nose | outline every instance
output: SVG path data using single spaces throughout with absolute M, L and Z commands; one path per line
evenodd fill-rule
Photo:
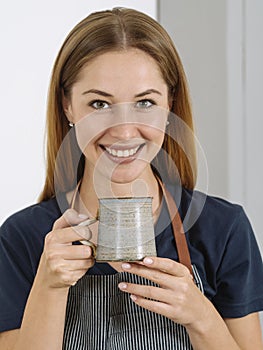
M 114 138 L 121 140 L 130 140 L 130 139 L 138 137 L 140 134 L 138 128 L 135 123 L 128 123 L 123 122 L 123 123 L 115 125 L 108 130 L 109 134 Z
M 124 104 L 119 104 L 114 106 L 114 111 L 113 116 L 111 120 L 112 124 L 111 129 L 110 127 L 109 132 L 111 136 L 119 139 L 128 140 L 132 138 L 138 137 L 140 133 L 138 129 L 138 124 L 135 123 L 134 117 L 134 113 L 132 109 L 132 104 L 130 103 L 122 103 Z

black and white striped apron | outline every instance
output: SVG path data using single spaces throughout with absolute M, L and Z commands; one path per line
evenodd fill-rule
M 121 282 L 126 282 L 135 283 L 143 285 L 155 285 L 154 283 L 146 279 L 127 272 L 120 272 L 110 275 L 86 275 L 81 278 L 76 285 L 70 288 L 66 312 L 65 326 L 63 344 L 63 350 L 191 350 L 192 348 L 186 329 L 182 326 L 161 315 L 154 313 L 136 305 L 130 298 L 128 294 L 119 290 L 118 285 Z M 180 262 L 185 264 L 191 271 L 194 277 L 195 282 L 199 289 L 203 292 L 203 288 L 201 280 L 195 267 L 191 265 L 189 252 L 187 246 L 185 235 L 181 233 L 182 225 L 176 206 L 170 194 L 162 185 L 164 195 L 170 215 L 172 219 L 172 224 Z

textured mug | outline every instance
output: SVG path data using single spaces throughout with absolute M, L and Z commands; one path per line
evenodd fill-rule
M 83 243 L 91 246 L 93 249 L 94 256 L 98 262 L 101 261 L 137 261 L 141 260 L 146 256 L 156 256 L 156 251 L 154 227 L 152 212 L 152 197 L 134 197 L 132 198 L 105 198 L 99 199 L 99 209 L 98 218 L 99 222 L 97 248 L 89 241 L 80 241 Z M 87 220 L 81 225 L 90 225 L 95 220 Z

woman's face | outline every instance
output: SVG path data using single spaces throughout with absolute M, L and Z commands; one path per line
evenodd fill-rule
M 142 51 L 135 48 L 123 51 L 109 52 L 101 55 L 89 62 L 82 70 L 77 81 L 72 87 L 70 98 L 64 100 L 64 110 L 69 120 L 75 124 L 78 142 L 86 158 L 86 164 L 93 175 L 95 169 L 109 177 L 113 182 L 122 183 L 127 183 L 146 176 L 151 171 L 150 162 L 158 152 L 163 142 L 166 122 L 169 108 L 168 103 L 168 88 L 154 59 Z

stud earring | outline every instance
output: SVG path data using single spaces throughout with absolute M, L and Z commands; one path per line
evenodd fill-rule
M 75 125 L 71 122 L 69 122 L 69 126 L 72 127 Z

